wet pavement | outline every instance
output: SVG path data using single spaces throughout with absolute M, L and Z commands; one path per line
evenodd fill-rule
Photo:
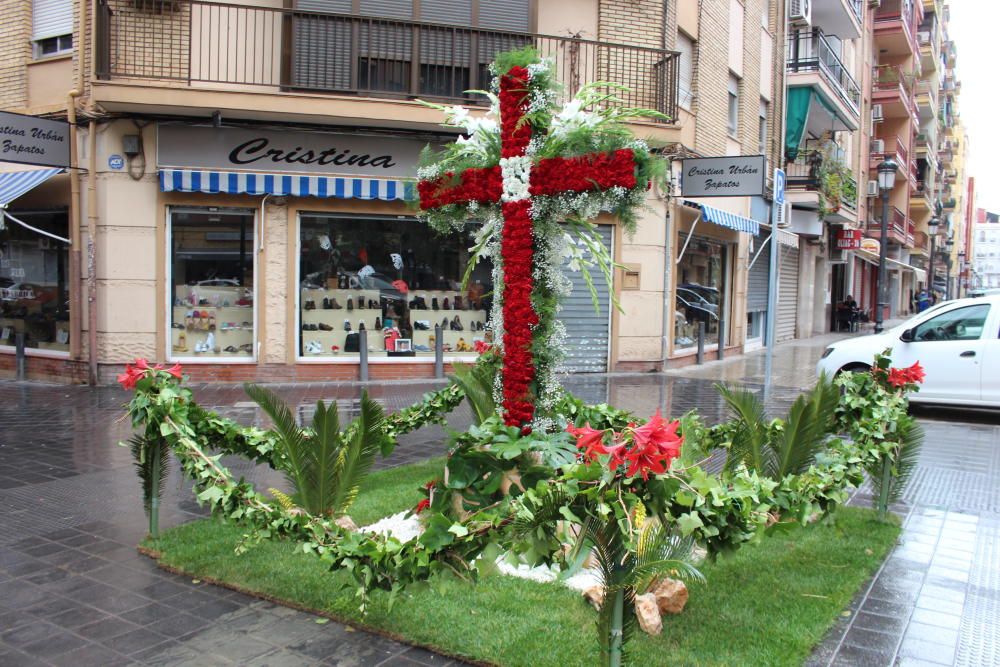
M 129 451 L 114 444 L 129 435 L 130 427 L 119 420 L 126 394 L 115 388 L 70 387 L 0 382 L 0 637 L 0 666 L 71 665 L 77 667 L 131 665 L 433 665 L 456 664 L 429 652 L 363 632 L 349 632 L 338 623 L 316 624 L 313 616 L 164 572 L 134 550 L 147 528 Z M 896 509 L 905 521 L 902 541 L 811 657 L 809 665 L 1000 665 L 1000 427 L 994 415 L 925 411 L 919 415 L 928 434 L 919 465 L 903 503 Z M 658 408 L 674 417 L 696 407 L 710 423 L 725 417 L 713 385 L 718 380 L 761 386 L 763 352 L 667 374 L 572 376 L 565 383 L 585 400 L 611 403 L 646 415 Z M 811 381 L 816 359 L 832 336 L 788 343 L 777 348 L 771 410 L 781 410 Z M 334 400 L 349 413 L 356 407 L 361 387 L 351 384 L 274 385 L 306 418 L 317 399 Z M 244 423 L 259 422 L 261 417 L 238 386 L 195 386 L 196 400 Z M 174 469 L 168 482 L 160 522 L 165 528 L 203 515 L 190 494 L 190 485 Z M 403 464 L 443 453 L 444 431 L 433 426 L 405 437 L 387 465 Z M 371 384 L 367 389 L 390 410 L 403 408 L 440 383 Z M 275 484 L 276 474 L 227 458 L 228 467 L 260 484 Z M 452 416 L 450 427 L 463 428 L 470 418 L 464 406 Z M 869 502 L 863 488 L 853 502 Z

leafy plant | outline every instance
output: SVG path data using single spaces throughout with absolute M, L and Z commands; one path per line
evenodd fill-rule
M 491 417 L 497 415 L 497 408 L 493 393 L 494 379 L 497 369 L 491 364 L 476 364 L 471 366 L 456 364 L 450 380 L 460 388 L 472 411 L 474 424 L 478 426 Z
M 731 389 L 717 383 L 717 389 L 729 407 L 736 423 L 732 432 L 725 469 L 730 472 L 743 465 L 760 474 L 777 481 L 789 475 L 804 473 L 815 463 L 817 455 L 824 450 L 833 426 L 839 393 L 834 384 L 824 376 L 813 389 L 799 396 L 792 405 L 786 418 L 766 422 L 763 403 L 755 393 L 744 389 Z
M 893 443 L 888 456 L 883 457 L 881 461 L 871 461 L 866 467 L 866 471 L 872 481 L 876 492 L 875 504 L 880 516 L 885 516 L 890 505 L 901 500 L 918 459 L 924 435 L 922 427 L 911 417 L 904 415 L 898 422 Z
M 369 471 L 380 448 L 383 438 L 384 411 L 378 403 L 370 399 L 366 392 L 362 395 L 360 417 L 341 433 L 337 404 L 318 401 L 310 429 L 299 427 L 290 409 L 278 396 L 268 389 L 247 383 L 244 390 L 272 419 L 282 453 L 281 469 L 294 489 L 291 498 L 311 516 L 337 517 L 345 514 L 356 497 L 362 480 Z
M 142 489 L 143 505 L 149 524 L 149 535 L 155 539 L 159 537 L 159 506 L 169 472 L 169 448 L 166 442 L 161 438 L 153 436 L 134 434 L 128 441 Z

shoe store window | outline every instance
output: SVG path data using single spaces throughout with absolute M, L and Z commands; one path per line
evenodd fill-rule
M 677 284 L 675 298 L 674 327 L 674 350 L 678 351 L 697 348 L 700 323 L 704 325 L 704 341 L 706 346 L 719 344 L 720 309 L 725 300 L 723 280 L 725 263 L 727 256 L 725 244 L 696 236 L 691 239 L 677 267 Z M 679 235 L 679 248 L 684 246 L 687 234 Z
M 69 318 L 68 247 L 65 243 L 9 221 L 0 227 L 0 349 L 13 352 L 18 334 L 23 334 L 25 349 L 63 353 L 69 353 L 70 327 Z M 68 236 L 68 219 L 65 211 L 50 212 L 15 212 L 17 219 L 36 229 L 64 238 Z
M 473 271 L 465 290 L 461 286 L 468 264 L 472 242 L 467 232 L 440 237 L 411 217 L 342 215 L 302 213 L 299 217 L 299 357 L 305 359 L 357 359 L 364 329 L 370 359 L 401 357 L 433 359 L 436 342 L 435 324 L 440 326 L 444 353 L 473 355 L 476 341 L 487 341 L 486 326 L 490 308 L 491 266 L 481 261 Z
M 185 209 L 175 208 L 170 211 L 168 236 L 169 256 L 169 285 L 170 355 L 171 359 L 222 361 L 252 361 L 255 357 L 255 211 L 240 209 Z

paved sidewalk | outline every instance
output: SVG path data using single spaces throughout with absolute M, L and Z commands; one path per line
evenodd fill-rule
M 0 382 L 0 621 L 0 666 L 64 665 L 114 667 L 118 665 L 443 665 L 448 659 L 364 632 L 350 632 L 336 623 L 317 625 L 312 616 L 163 572 L 133 548 L 145 533 L 145 520 L 129 451 L 113 444 L 129 435 L 128 425 L 118 421 L 126 394 L 117 388 L 88 388 Z M 907 523 L 902 543 L 813 657 L 814 665 L 1000 665 L 1000 427 L 959 414 L 962 424 L 924 418 L 928 441 L 903 511 Z M 567 379 L 568 388 L 591 401 L 605 401 L 648 415 L 658 408 L 674 416 L 696 407 L 710 422 L 725 418 L 713 382 L 736 379 L 759 387 L 764 354 L 754 354 L 668 374 L 574 376 Z M 770 409 L 779 410 L 812 381 L 811 373 L 827 339 L 813 339 L 780 346 L 774 359 L 777 381 Z M 306 416 L 317 399 L 334 400 L 350 412 L 357 403 L 361 388 L 356 384 L 280 385 L 277 390 Z M 248 424 L 261 418 L 237 386 L 197 386 L 196 399 Z M 165 528 L 202 515 L 186 482 L 174 469 L 170 478 L 160 521 Z M 443 431 L 435 426 L 406 437 L 389 463 L 396 465 L 443 453 Z M 440 383 L 371 384 L 369 391 L 390 409 L 403 408 Z M 275 484 L 278 476 L 235 459 L 224 463 L 258 484 Z M 464 406 L 452 416 L 451 428 L 463 428 L 470 418 Z

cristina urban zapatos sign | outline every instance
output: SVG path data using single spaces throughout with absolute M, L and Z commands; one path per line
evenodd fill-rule
M 767 171 L 765 156 L 729 156 L 723 157 L 694 158 L 682 160 L 681 196 L 696 197 L 761 196 L 765 193 L 765 183 Z
M 158 129 L 157 164 L 161 167 L 268 172 L 398 178 L 415 176 L 418 157 L 426 142 L 413 139 L 377 135 L 324 133 L 320 132 L 259 130 L 250 128 L 223 128 L 177 125 L 160 125 Z
M 70 159 L 69 125 L 65 122 L 6 112 L 0 112 L 0 161 L 54 167 L 68 167 Z

